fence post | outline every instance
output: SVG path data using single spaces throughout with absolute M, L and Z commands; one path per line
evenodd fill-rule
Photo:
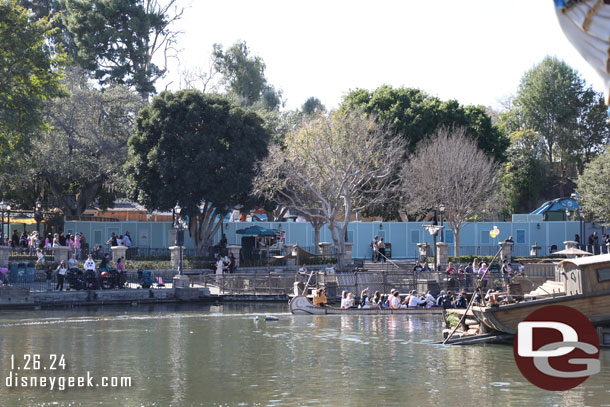
M 357 296 L 359 295 L 358 292 L 359 292 L 358 289 L 358 272 L 354 272 L 355 282 L 355 291 L 356 291 L 355 295 Z
M 272 281 L 271 276 L 271 272 L 269 272 L 268 275 L 268 294 L 271 295 L 271 285 Z
M 253 287 L 254 295 L 256 295 L 256 285 L 258 273 L 256 271 L 254 274 L 253 283 Z

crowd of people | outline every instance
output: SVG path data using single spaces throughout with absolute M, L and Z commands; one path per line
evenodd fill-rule
M 5 245 L 11 247 L 14 252 L 21 254 L 38 255 L 40 259 L 39 253 L 46 254 L 50 254 L 53 248 L 61 246 L 65 246 L 69 247 L 70 254 L 75 254 L 80 257 L 82 248 L 86 243 L 85 236 L 79 232 L 73 235 L 69 234 L 65 235 L 61 232 L 53 234 L 49 233 L 45 236 L 37 231 L 23 231 L 20 235 L 17 230 L 13 230 L 12 237 L 6 237 Z
M 438 297 L 434 297 L 430 291 L 420 294 L 415 290 L 411 290 L 406 296 L 401 296 L 398 290 L 392 289 L 389 294 L 381 294 L 378 290 L 371 296 L 368 288 L 362 291 L 357 302 L 353 293 L 346 291 L 342 291 L 341 308 L 345 309 L 352 308 L 384 308 L 393 309 L 416 308 L 467 308 L 467 293 L 463 291 L 456 295 L 450 292 L 441 291 Z M 327 300 L 324 289 L 320 288 L 315 293 L 313 299 L 313 305 L 324 307 L 327 303 Z

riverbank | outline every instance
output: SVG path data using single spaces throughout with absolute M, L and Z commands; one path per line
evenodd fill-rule
M 211 303 L 234 302 L 274 302 L 287 303 L 289 299 L 288 295 L 278 294 L 244 294 L 240 295 L 234 294 L 228 295 L 211 293 L 210 288 L 200 287 L 176 288 L 124 289 L 95 290 L 47 291 L 31 291 L 27 288 L 19 287 L 0 287 L 0 310 L 9 309 L 32 309 L 73 307 L 101 305 L 126 305 L 149 304 L 178 303 Z

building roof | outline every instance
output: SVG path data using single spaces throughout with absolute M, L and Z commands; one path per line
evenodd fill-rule
M 571 263 L 577 266 L 589 265 L 593 264 L 610 263 L 610 254 L 601 254 L 603 255 L 590 256 L 578 258 L 568 259 L 561 261 L 560 264 Z

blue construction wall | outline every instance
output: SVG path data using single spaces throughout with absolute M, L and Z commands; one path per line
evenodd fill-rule
M 460 234 L 461 255 L 478 254 L 483 255 L 494 254 L 498 247 L 498 243 L 512 235 L 515 245 L 515 254 L 519 256 L 529 256 L 530 247 L 536 243 L 543 248 L 539 254 L 546 255 L 550 246 L 555 245 L 561 249 L 565 240 L 574 240 L 574 235 L 579 233 L 579 222 L 567 221 L 559 222 L 520 223 L 516 222 L 481 222 L 464 224 Z M 392 258 L 417 258 L 417 243 L 426 242 L 432 244 L 433 237 L 422 227 L 425 223 L 415 222 L 352 222 L 348 227 L 348 241 L 353 242 L 353 257 L 370 257 L 370 242 L 376 234 L 392 245 Z M 129 231 L 136 246 L 146 248 L 164 248 L 174 244 L 175 232 L 170 222 L 104 222 L 66 221 L 64 228 L 65 233 L 83 232 L 91 245 L 104 244 L 113 231 L 118 235 Z M 314 244 L 314 231 L 309 223 L 293 222 L 230 222 L 223 225 L 229 244 L 241 244 L 241 236 L 235 232 L 254 224 L 286 232 L 286 244 L 298 243 L 302 248 L 312 248 Z M 445 232 L 445 241 L 450 243 L 450 255 L 453 255 L 454 235 L 448 228 Z M 332 242 L 330 231 L 325 226 L 320 233 L 320 241 Z M 601 228 L 586 224 L 586 237 L 596 229 L 601 237 Z M 498 226 L 500 233 L 495 239 L 490 238 L 489 231 Z M 185 247 L 194 247 L 187 231 L 185 235 Z M 215 239 L 216 243 L 220 238 L 220 231 Z

